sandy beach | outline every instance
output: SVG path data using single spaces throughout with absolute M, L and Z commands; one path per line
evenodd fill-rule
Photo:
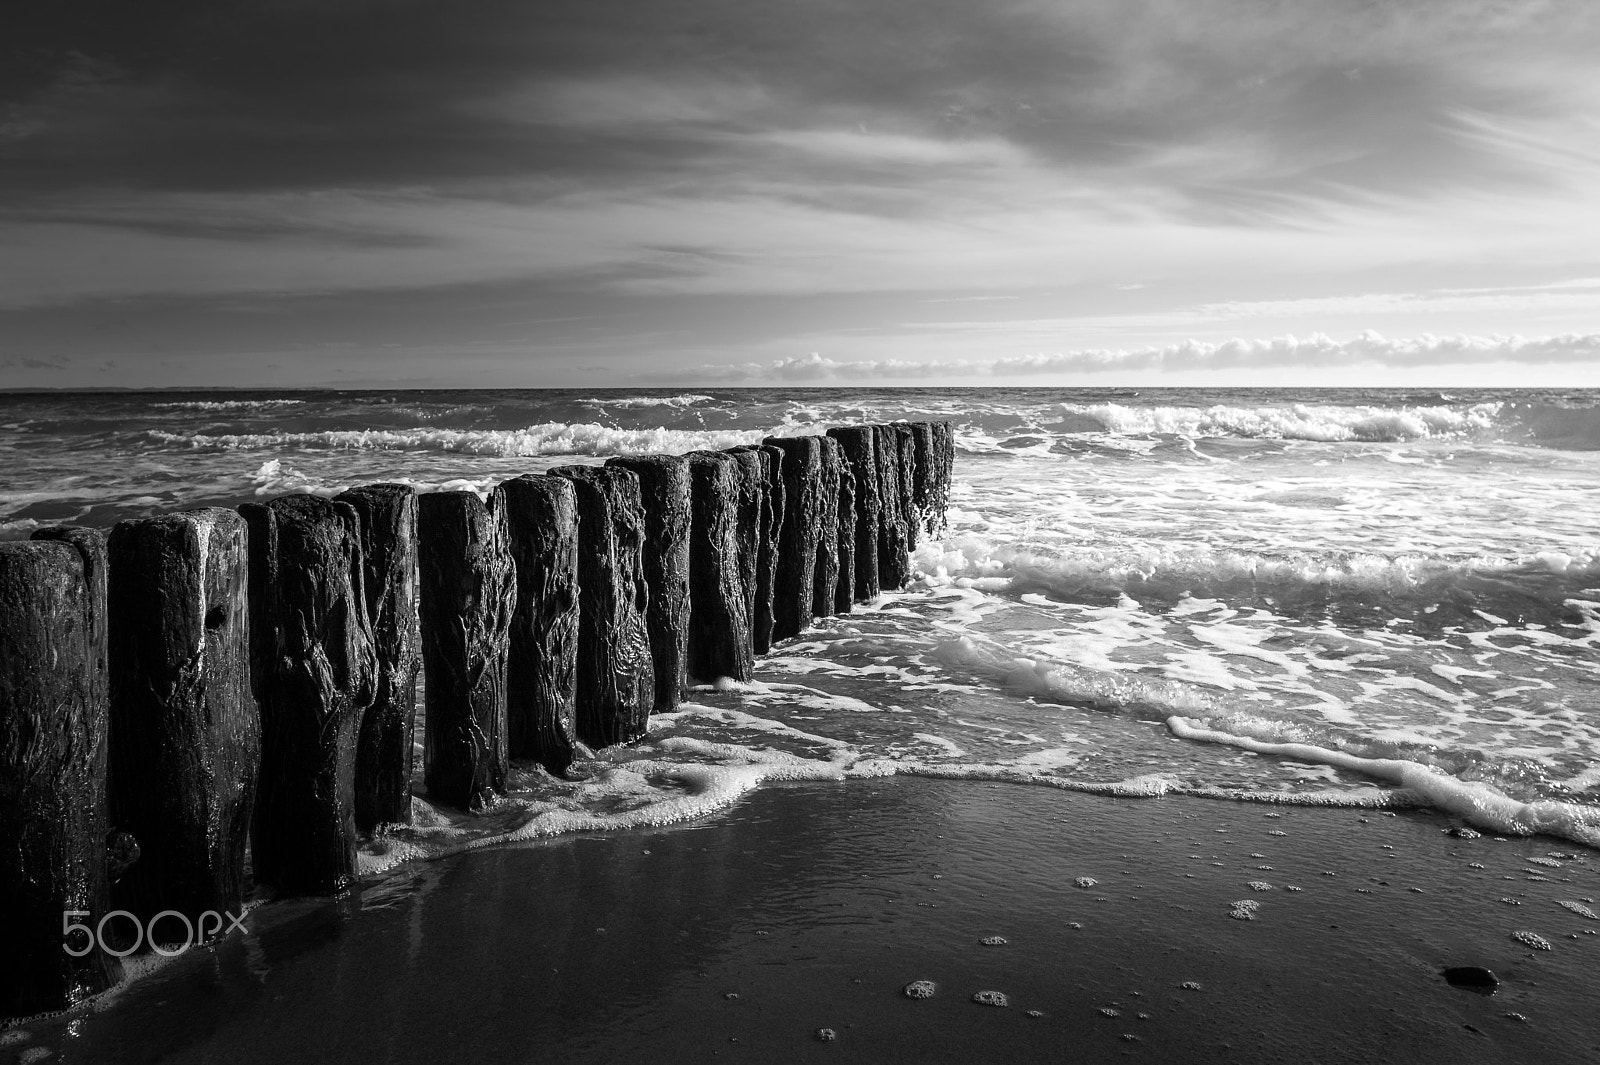
M 1439 814 L 1268 806 L 1191 798 L 1111 799 L 1034 787 L 898 779 L 764 788 L 724 813 L 675 828 L 573 836 L 408 865 L 346 900 L 271 903 L 252 912 L 248 933 L 178 959 L 83 1014 L 24 1024 L 3 1034 L 6 1059 L 25 1062 L 564 1061 L 845 1060 L 871 1062 L 1178 1060 L 1194 1062 L 1583 1062 L 1600 1051 L 1592 1010 L 1600 955 L 1600 921 L 1582 915 L 1600 889 L 1592 858 L 1550 839 L 1455 838 Z M 1493 995 L 1448 985 L 1440 971 L 1465 964 L 1490 968 L 1500 981 Z M 903 988 L 920 979 L 936 984 L 931 999 L 907 998 Z M 979 991 L 1003 992 L 1004 1009 L 973 1002 Z M 1535 932 L 1550 949 L 1531 949 L 1511 933 Z M 1249 920 L 1229 916 L 1244 901 L 1258 904 Z

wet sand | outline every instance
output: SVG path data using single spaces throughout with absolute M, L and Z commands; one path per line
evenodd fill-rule
M 1564 900 L 1600 912 L 1600 857 L 1554 839 L 1453 838 L 1437 814 L 1267 806 L 1190 798 L 1112 799 L 1009 784 L 892 779 L 766 787 L 718 816 L 674 828 L 561 838 L 412 865 L 365 887 L 358 899 L 268 904 L 249 916 L 250 933 L 180 958 L 89 1011 L 25 1024 L 0 1034 L 0 1060 L 84 1062 L 655 1062 L 847 1060 L 865 1062 L 1095 1061 L 1274 1062 L 1588 1062 L 1600 1055 L 1600 921 L 1558 904 Z M 1449 986 L 1441 969 L 1485 965 L 1501 980 L 1494 995 Z M 935 982 L 933 998 L 908 999 L 902 989 L 915 979 Z M 1004 992 L 1006 1008 L 974 1004 L 974 993 Z M 1537 932 L 1551 948 L 1535 951 L 1510 936 Z M 1229 917 L 1240 900 L 1258 903 L 1250 921 Z

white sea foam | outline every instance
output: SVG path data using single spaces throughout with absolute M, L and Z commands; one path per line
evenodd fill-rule
M 1283 439 L 1328 442 L 1359 441 L 1406 441 L 1425 438 L 1460 437 L 1496 429 L 1503 403 L 1483 403 L 1462 410 L 1447 406 L 1400 407 L 1305 405 L 1241 407 L 1225 405 L 1205 407 L 1139 407 L 1108 403 L 1089 405 L 1061 404 L 1062 422 L 1078 428 L 1085 418 L 1107 432 L 1129 435 L 1168 434 L 1196 437 L 1235 437 L 1255 439 Z
M 1064 662 L 1011 656 L 994 644 L 967 637 L 937 645 L 933 656 L 952 668 L 970 670 L 1024 694 L 1043 696 L 1055 701 L 1094 708 L 1138 711 L 1147 710 L 1164 714 L 1205 712 L 1214 706 L 1214 698 L 1192 686 L 1123 672 L 1086 669 Z
M 1167 544 L 1130 544 L 1111 551 L 1101 547 L 1064 548 L 996 539 L 973 533 L 963 533 L 918 546 L 915 562 L 927 586 L 956 585 L 1019 596 L 1032 592 L 1066 596 L 1143 584 L 1161 586 L 1175 594 L 1242 583 L 1258 587 L 1321 588 L 1362 595 L 1409 596 L 1432 593 L 1473 580 L 1507 580 L 1521 576 L 1593 574 L 1600 578 L 1600 553 L 1537 552 L 1513 557 L 1478 556 L 1455 560 L 1411 553 L 1394 557 L 1359 553 L 1321 555 L 1308 552 L 1281 555 Z
M 181 409 L 203 411 L 244 411 L 281 408 L 304 405 L 306 400 L 277 398 L 277 399 L 202 401 L 176 401 L 151 403 L 152 407 L 160 409 Z
M 609 398 L 593 397 L 577 399 L 573 402 L 585 405 L 626 409 L 655 407 L 684 408 L 714 401 L 712 396 L 700 394 L 686 394 L 669 397 L 623 397 Z
M 287 449 L 369 451 L 449 452 L 504 457 L 528 457 L 548 455 L 591 455 L 680 454 L 699 449 L 719 449 L 760 442 L 768 433 L 762 430 L 726 430 L 618 429 L 591 423 L 550 422 L 509 430 L 466 430 L 438 428 L 343 430 L 241 434 L 183 433 L 157 429 L 146 432 L 151 441 L 173 447 L 225 451 L 269 451 Z
M 1593 847 L 1600 847 L 1600 808 L 1550 800 L 1526 803 L 1510 798 L 1487 784 L 1462 780 L 1417 762 L 1401 759 L 1365 758 L 1342 751 L 1301 743 L 1267 742 L 1210 728 L 1199 722 L 1174 715 L 1167 723 L 1173 734 L 1185 739 L 1229 745 L 1262 754 L 1319 762 L 1394 783 L 1421 795 L 1430 805 L 1459 816 L 1486 830 L 1524 836 L 1540 833 L 1562 837 Z
M 347 490 L 355 483 L 345 477 L 330 480 L 304 471 L 292 464 L 280 459 L 269 459 L 261 464 L 252 476 L 255 496 L 262 497 L 289 494 L 310 494 L 331 498 Z M 499 474 L 480 477 L 427 480 L 401 476 L 393 479 L 393 483 L 408 485 L 420 492 L 453 491 L 470 491 L 485 500 L 502 478 Z

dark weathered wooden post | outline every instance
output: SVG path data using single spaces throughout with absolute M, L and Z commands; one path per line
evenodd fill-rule
M 411 823 L 412 776 L 418 676 L 422 666 L 418 610 L 417 497 L 413 488 L 398 484 L 372 484 L 351 489 L 337 497 L 356 511 L 363 558 L 362 570 L 363 590 L 373 639 L 376 665 L 375 696 L 360 726 L 354 789 L 356 827 L 367 832 L 384 823 Z
M 879 594 L 878 548 L 880 516 L 880 503 L 875 442 L 876 434 L 871 426 L 859 425 L 830 429 L 828 435 L 838 441 L 851 474 L 855 520 L 852 526 L 854 574 L 852 588 L 854 600 L 871 600 Z M 841 519 L 841 530 L 845 524 Z
M 509 641 L 507 711 L 509 756 L 534 760 L 558 775 L 572 763 L 576 747 L 577 656 L 579 643 L 578 528 L 574 485 L 565 478 L 528 474 L 503 482 L 497 489 L 497 506 L 505 516 L 516 573 L 518 592 Z
M 899 463 L 898 470 L 899 498 L 899 509 L 905 525 L 907 551 L 913 550 L 919 545 L 922 528 L 920 513 L 916 503 L 917 481 L 914 438 L 911 426 L 907 423 L 893 423 L 888 427 L 894 435 L 898 448 Z M 911 572 L 908 561 L 907 576 Z
M 681 456 L 653 455 L 610 458 L 605 465 L 631 471 L 638 477 L 646 532 L 643 545 L 643 567 L 649 590 L 648 622 L 655 678 L 654 712 L 669 712 L 679 704 L 686 685 L 690 616 L 690 476 L 688 460 Z
M 880 587 L 888 591 L 903 587 L 909 573 L 909 535 L 902 497 L 899 433 L 890 425 L 875 425 L 870 427 L 874 435 L 874 456 L 877 466 L 880 507 L 879 515 L 878 566 Z
M 850 613 L 858 596 L 855 589 L 856 559 L 856 482 L 854 470 L 844 455 L 842 446 L 832 439 L 826 442 L 834 445 L 839 473 L 838 505 L 836 518 L 837 536 L 837 552 L 839 567 L 834 608 L 834 614 Z
M 930 529 L 934 506 L 934 495 L 938 481 L 936 445 L 934 434 L 934 423 L 928 422 L 898 423 L 898 427 L 910 438 L 913 474 L 911 496 L 914 508 L 917 539 Z
M 933 444 L 934 485 L 930 500 L 930 533 L 941 537 L 948 529 L 948 506 L 955 456 L 955 439 L 953 425 L 949 421 L 932 422 Z
M 838 612 L 837 598 L 842 571 L 841 566 L 839 518 L 841 514 L 840 499 L 844 478 L 847 472 L 838 441 L 822 435 L 818 439 L 821 474 L 819 483 L 816 569 L 813 580 L 813 615 L 820 617 L 830 616 Z M 849 582 L 853 587 L 853 574 Z
M 252 866 L 256 879 L 286 894 L 335 894 L 348 889 L 356 879 L 354 805 L 356 750 L 362 716 L 373 697 L 375 661 L 364 598 L 357 513 L 347 504 L 299 494 L 239 508 L 250 527 L 251 575 L 251 623 L 262 665 L 262 765 L 252 830 Z
M 585 744 L 599 748 L 639 737 L 647 730 L 649 713 L 655 697 L 654 667 L 647 622 L 649 591 L 643 569 L 642 549 L 644 522 L 638 477 L 631 471 L 612 467 L 570 466 L 551 469 L 548 474 L 569 479 L 575 486 L 579 525 L 579 578 L 580 608 L 578 672 L 578 734 Z
M 764 442 L 784 452 L 781 467 L 784 484 L 784 516 L 780 540 L 781 544 L 774 593 L 774 641 L 792 637 L 805 629 L 813 616 L 818 547 L 822 527 L 821 508 L 823 466 L 820 439 L 814 435 L 794 438 L 769 438 Z
M 782 465 L 784 452 L 769 445 L 746 445 L 731 451 L 748 451 L 758 456 L 761 464 L 761 516 L 758 523 L 759 534 L 751 627 L 752 644 L 755 654 L 765 654 L 773 643 L 775 585 L 780 553 L 780 539 L 784 517 L 785 495 Z
M 421 627 L 425 676 L 425 779 L 430 801 L 480 812 L 504 792 L 508 770 L 507 695 L 508 642 L 517 594 L 516 577 L 503 514 L 470 492 L 448 491 L 421 495 L 418 502 L 418 525 Z
M 95 930 L 108 911 L 106 782 L 108 731 L 103 541 L 85 529 L 49 534 L 67 542 L 0 542 L 0 911 L 6 916 L 6 959 L 0 966 L 0 1017 L 15 1017 L 67 1008 L 114 985 L 122 976 L 121 962 L 103 952 Z M 90 930 L 67 932 L 68 924 Z
M 746 468 L 737 456 L 721 452 L 700 451 L 688 455 L 692 484 L 691 613 L 690 618 L 689 671 L 697 680 L 709 683 L 723 676 L 746 682 L 753 674 L 753 649 L 739 554 L 740 499 Z
M 734 457 L 740 466 L 736 482 L 736 556 L 746 625 L 746 641 L 754 658 L 754 631 L 759 599 L 763 545 L 770 536 L 770 515 L 767 502 L 767 457 L 760 449 L 740 447 L 723 452 Z
M 251 685 L 246 523 L 235 511 L 205 509 L 117 523 L 109 536 L 110 804 L 112 823 L 137 839 L 141 856 L 113 887 L 114 904 L 144 920 L 173 909 L 196 923 L 207 912 L 243 915 L 244 863 L 260 765 L 261 717 Z M 214 928 L 194 928 L 203 935 L 223 930 L 220 919 Z

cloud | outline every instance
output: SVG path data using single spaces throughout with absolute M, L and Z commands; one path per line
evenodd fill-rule
M 1325 321 L 1331 318 L 1366 320 L 1381 315 L 1461 315 L 1467 313 L 1509 314 L 1575 312 L 1600 315 L 1600 279 L 1583 278 L 1532 285 L 1446 289 L 1425 292 L 1385 293 L 1258 300 L 1234 300 L 1199 304 L 1194 307 L 1139 314 L 1023 319 L 958 320 L 904 323 L 908 329 L 994 334 L 1036 335 L 1089 328 L 1167 328 L 1209 325 L 1264 319 Z M 1143 286 L 1116 286 L 1125 290 L 1137 290 Z
M 1195 217 L 1269 217 L 1305 196 L 1338 200 L 1369 192 L 1415 195 L 1472 182 L 1489 158 L 1517 159 L 1520 126 L 1584 113 L 1596 79 L 1588 60 L 1600 40 L 1587 0 L 1279 0 L 1082 0 L 1069 5 L 1041 0 L 879 0 L 737 7 L 714 0 L 684 0 L 668 5 L 572 5 L 480 0 L 469 20 L 442 2 L 343 0 L 314 4 L 280 1 L 218 15 L 203 4 L 104 12 L 91 26 L 47 10 L 12 46 L 0 93 L 10 137 L 0 189 L 16 194 L 105 186 L 223 191 L 455 183 L 531 176 L 608 187 L 729 175 L 805 157 L 918 169 L 918 175 L 877 173 L 876 182 L 902 186 L 1003 150 L 1076 180 L 1158 188 Z
M 1587 327 L 1588 292 L 1453 293 L 1441 288 L 1594 273 L 1600 236 L 1598 128 L 1600 27 L 1589 0 L 827 0 L 770 6 L 696 0 L 646 6 L 477 0 L 469 18 L 441 0 L 268 0 L 254 5 L 121 5 L 84 21 L 73 4 L 37 4 L 30 28 L 0 46 L 0 315 L 96 354 L 117 350 L 124 303 L 167 304 L 171 329 L 197 344 L 208 299 L 248 310 L 295 298 L 369 308 L 382 298 L 462 309 L 434 325 L 462 348 L 507 335 L 466 293 L 514 290 L 547 310 L 582 295 L 584 309 L 631 323 L 584 343 L 659 344 L 683 363 L 819 350 L 850 360 L 995 356 L 1221 336 L 1371 326 L 1414 335 L 1425 329 L 1546 334 Z M 910 304 L 950 300 L 950 317 L 979 318 L 1000 305 L 1013 295 L 1016 323 L 905 325 Z M 817 309 L 805 324 L 751 326 L 779 300 Z M 785 374 L 854 374 L 798 362 Z M 303 345 L 326 339 L 303 317 Z
M 60 370 L 65 368 L 62 362 L 55 360 L 43 359 L 30 356 L 15 356 L 0 360 L 0 368 L 22 369 Z
M 1344 342 L 1319 333 L 1302 339 L 1293 335 L 1212 342 L 1189 340 L 1170 345 L 1125 349 L 1084 349 L 1055 354 L 1007 357 L 989 360 L 882 360 L 836 361 L 816 353 L 771 362 L 700 366 L 685 373 L 687 380 L 736 379 L 805 382 L 845 381 L 850 382 L 967 377 L 1005 378 L 1094 373 L 1258 369 L 1333 368 L 1362 365 L 1407 369 L 1441 366 L 1479 366 L 1502 363 L 1546 364 L 1589 363 L 1600 357 L 1600 334 L 1567 334 L 1529 338 L 1517 336 L 1422 336 L 1394 340 L 1369 330 Z

